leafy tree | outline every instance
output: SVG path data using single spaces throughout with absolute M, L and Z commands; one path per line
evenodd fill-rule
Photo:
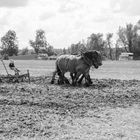
M 27 47 L 22 49 L 20 54 L 23 55 L 27 55 L 29 51 Z
M 112 41 L 111 40 L 113 36 L 113 33 L 107 33 L 106 38 L 107 45 L 109 49 L 109 58 L 112 60 L 113 59 L 112 54 Z
M 30 45 L 34 48 L 35 53 L 38 55 L 40 53 L 47 53 L 48 55 L 49 56 L 54 55 L 54 51 L 53 46 L 52 46 L 47 42 L 45 34 L 45 31 L 41 29 L 40 29 L 36 31 L 36 34 L 35 41 L 31 40 L 29 41 Z
M 65 48 L 63 48 L 62 52 L 63 50 L 63 54 L 66 54 L 67 52 Z
M 121 46 L 125 47 L 125 51 L 127 52 L 131 52 L 134 53 L 134 59 L 140 58 L 140 35 L 138 33 L 139 29 L 140 21 L 137 21 L 139 22 L 135 25 L 129 24 L 126 25 L 126 27 L 119 27 L 118 33 L 119 39 L 119 45 L 121 45 Z
M 127 24 L 126 27 L 119 27 L 118 34 L 119 39 L 118 40 L 120 45 L 125 48 L 126 52 L 134 52 L 134 41 L 136 36 L 136 32 L 135 27 L 131 24 Z
M 70 53 L 75 55 L 76 54 L 77 56 L 79 49 L 77 44 L 71 44 L 70 51 Z
M 99 33 L 95 34 L 94 33 L 89 36 L 91 37 L 88 37 L 87 42 L 87 46 L 86 44 L 87 49 L 91 50 L 95 50 L 100 51 L 103 57 L 104 60 L 107 56 L 106 53 L 106 48 L 107 50 L 106 46 L 106 42 L 107 41 L 103 40 L 103 34 Z
M 56 49 L 55 47 L 54 51 L 54 55 L 58 55 L 63 54 L 63 50 L 59 48 L 60 49 Z
M 48 56 L 54 55 L 55 54 L 54 51 L 53 46 L 49 45 L 48 49 L 47 47 L 47 52 Z
M 125 51 L 124 48 L 119 48 L 119 40 L 116 40 L 115 47 L 115 60 L 118 60 L 121 53 Z
M 45 33 L 45 31 L 41 29 L 40 29 L 36 31 L 36 34 L 35 41 L 31 40 L 29 42 L 31 46 L 32 47 L 33 47 L 36 54 L 40 54 L 38 53 L 42 51 L 47 51 L 47 48 L 48 44 L 46 40 Z
M 78 44 L 71 44 L 71 47 L 67 49 L 70 50 L 70 53 L 76 55 L 80 54 L 86 50 L 86 43 L 85 45 L 84 41 L 80 42 L 76 43 Z
M 89 36 L 91 37 L 88 37 L 87 44 L 88 49 L 101 51 L 102 53 L 104 51 L 105 43 L 105 41 L 103 39 L 103 34 L 100 33 L 96 34 L 95 35 L 94 33 Z
M 1 49 L 2 50 L 1 53 L 2 55 L 6 55 L 11 56 L 19 54 L 18 53 L 18 43 L 16 35 L 16 32 L 12 30 L 9 30 L 1 39 L 2 44 Z
M 138 35 L 136 35 L 133 41 L 133 47 L 134 59 L 140 58 L 140 36 Z
M 82 53 L 86 51 L 87 51 L 87 49 L 86 45 L 87 45 L 83 39 L 80 43 L 79 41 L 79 49 L 80 53 Z

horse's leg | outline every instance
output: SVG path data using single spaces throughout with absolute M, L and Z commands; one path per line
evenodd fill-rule
M 58 83 L 62 83 L 61 82 L 62 77 L 61 79 L 62 75 L 61 77 L 62 73 L 56 61 L 56 69 L 53 73 L 52 80 L 51 79 L 51 84 L 53 84 L 55 79 L 56 73 L 57 73 L 59 77 L 58 82 Z
M 64 80 L 66 84 L 70 84 L 68 79 L 64 76 Z
M 55 76 L 57 72 L 57 70 L 53 72 L 52 81 L 51 79 L 51 84 L 54 84 Z
M 91 84 L 93 83 L 91 79 L 89 74 L 87 75 L 87 79 L 90 85 Z
M 57 81 L 58 84 L 62 84 L 62 73 L 58 67 L 57 68 L 57 73 L 59 77 Z
M 60 72 L 57 74 L 59 75 L 58 84 L 64 84 L 64 78 L 65 80 L 64 76 L 64 73 Z
M 59 85 L 64 84 L 64 80 L 63 77 L 59 76 L 58 81 L 57 81 Z
M 70 73 L 70 74 L 72 81 L 72 85 L 74 85 L 74 78 L 75 80 L 76 73 Z
M 57 81 L 58 84 L 62 84 L 63 83 L 63 79 L 61 75 L 59 75 L 59 77 Z
M 88 86 L 91 84 L 92 84 L 92 83 L 89 73 L 85 73 L 85 85 Z
M 83 74 L 78 81 L 78 84 L 81 84 L 82 81 L 85 76 L 84 74 Z
M 84 74 L 80 77 L 80 79 L 78 80 L 78 84 L 81 84 L 81 82 L 82 82 L 83 78 L 85 78 L 85 81 L 87 80 L 89 84 L 91 84 L 94 83 L 92 81 L 89 74 L 87 75 L 87 77 L 85 76 L 85 74 Z M 85 77 L 86 77 L 86 78 Z
M 59 83 L 62 84 L 64 84 L 65 81 L 66 84 L 70 84 L 69 81 L 65 76 L 65 72 L 63 72 L 59 71 L 58 73 L 60 81 Z
M 79 77 L 81 74 L 82 73 L 78 72 L 75 74 L 74 82 L 73 85 L 75 86 L 77 83 L 77 81 Z

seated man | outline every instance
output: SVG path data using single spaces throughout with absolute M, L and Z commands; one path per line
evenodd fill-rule
M 19 75 L 20 70 L 19 70 L 15 67 L 14 62 L 13 60 L 10 60 L 9 67 L 12 71 L 13 69 L 15 73 L 15 75 Z

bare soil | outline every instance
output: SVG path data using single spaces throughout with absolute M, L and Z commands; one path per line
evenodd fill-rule
M 105 79 L 92 79 L 93 83 L 90 87 L 84 87 L 83 85 L 75 87 L 68 85 L 64 85 L 50 84 L 50 77 L 31 77 L 31 84 L 25 83 L 0 83 L 0 139 L 13 140 L 23 140 L 27 139 L 32 140 L 76 140 L 110 140 L 129 139 L 140 140 L 140 80 L 127 80 Z

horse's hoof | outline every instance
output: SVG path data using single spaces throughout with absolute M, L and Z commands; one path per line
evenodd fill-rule
M 69 84 L 70 84 L 69 80 L 65 77 L 64 78 L 64 83 Z
M 58 85 L 60 85 L 64 84 L 64 82 L 60 80 L 57 81 Z
M 64 83 L 60 82 L 56 82 L 59 84 L 57 85 L 62 85 Z
M 84 86 L 88 87 L 91 86 L 87 83 L 85 83 Z
M 62 83 L 58 80 L 57 82 L 59 86 L 61 84 Z
M 81 85 L 81 81 L 76 82 L 80 85 Z
M 89 81 L 90 86 L 92 84 L 94 83 L 91 81 Z
M 60 82 L 59 78 L 57 81 L 58 85 Z
M 67 84 L 70 84 L 68 80 L 65 80 L 66 85 Z
M 72 86 L 76 86 L 76 83 L 72 83 Z
M 51 84 L 54 84 L 54 81 L 51 81 Z

